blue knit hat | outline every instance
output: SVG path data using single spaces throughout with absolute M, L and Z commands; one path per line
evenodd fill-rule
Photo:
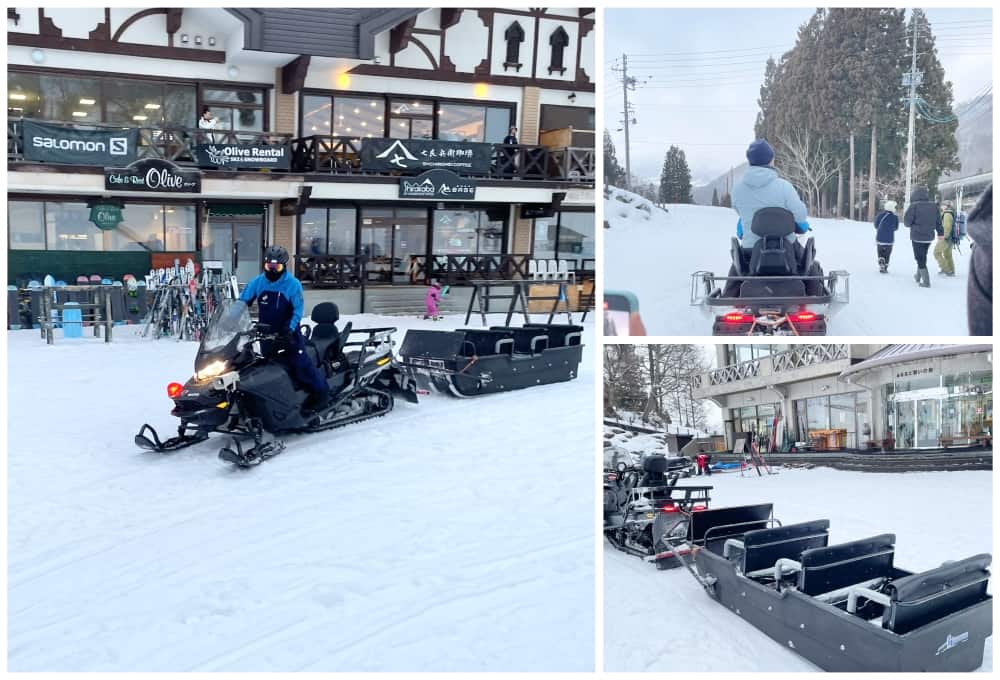
M 766 165 L 772 161 L 774 157 L 774 150 L 765 139 L 757 139 L 752 142 L 745 153 L 750 166 L 762 166 Z

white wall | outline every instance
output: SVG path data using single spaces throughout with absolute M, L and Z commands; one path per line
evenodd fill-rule
M 411 40 L 407 46 L 395 55 L 395 65 L 399 67 L 429 69 L 434 68 L 426 53 Z M 424 44 L 436 61 L 440 52 L 440 37 L 435 35 L 416 34 L 411 37 Z
M 576 76 L 576 53 L 578 30 L 578 22 L 566 22 L 549 19 L 541 19 L 539 23 L 539 50 L 536 77 L 541 78 L 568 81 L 574 81 Z M 568 43 L 563 52 L 563 66 L 566 70 L 561 76 L 558 71 L 549 74 L 548 67 L 551 60 L 551 48 L 549 41 L 552 33 L 560 26 L 565 30 L 569 39 Z
M 483 23 L 475 9 L 468 9 L 462 13 L 460 20 L 457 24 L 446 31 L 446 52 L 459 72 L 472 73 L 475 69 L 488 54 L 488 44 L 489 30 Z
M 595 46 L 596 35 L 600 27 L 595 25 L 582 40 L 579 65 L 585 72 L 592 83 L 596 83 Z
M 534 17 L 506 14 L 497 11 L 494 16 L 492 55 L 492 63 L 491 74 L 500 75 L 518 76 L 527 78 L 531 77 L 532 56 L 534 47 Z M 506 72 L 503 66 L 505 59 L 507 43 L 504 39 L 504 34 L 508 27 L 515 22 L 519 22 L 525 34 L 525 39 L 520 45 L 519 62 L 523 65 L 519 72 L 509 68 Z

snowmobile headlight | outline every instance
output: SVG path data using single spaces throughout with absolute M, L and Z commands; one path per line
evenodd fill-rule
M 217 360 L 205 366 L 200 370 L 196 372 L 195 376 L 198 381 L 207 380 L 215 377 L 221 374 L 227 367 L 227 362 L 219 360 Z

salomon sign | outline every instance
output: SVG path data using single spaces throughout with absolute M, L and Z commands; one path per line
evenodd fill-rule
M 23 123 L 24 154 L 25 160 L 69 164 L 102 166 L 128 164 L 135 160 L 138 137 L 138 129 L 86 129 L 25 119 Z

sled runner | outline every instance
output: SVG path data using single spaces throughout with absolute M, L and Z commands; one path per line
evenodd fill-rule
M 795 232 L 796 224 L 790 212 L 779 208 L 762 208 L 755 213 L 751 229 L 759 238 L 751 250 L 743 249 L 738 239 L 734 237 L 731 244 L 732 274 L 720 277 L 709 271 L 696 271 L 691 276 L 691 305 L 701 307 L 713 317 L 713 335 L 826 335 L 828 318 L 840 307 L 849 302 L 849 272 L 838 270 L 824 275 L 815 258 L 815 246 L 811 236 L 803 247 L 786 239 Z
M 771 515 L 771 504 L 711 510 L 692 515 L 693 564 L 680 555 L 676 559 L 688 568 L 711 597 L 782 645 L 787 646 L 826 671 L 973 671 L 982 664 L 985 640 L 992 633 L 992 598 L 988 593 L 991 555 L 976 555 L 915 574 L 894 565 L 895 535 L 883 534 L 832 546 L 829 540 L 830 521 L 825 519 L 781 526 Z
M 492 327 L 487 330 L 463 329 L 452 331 L 408 330 L 400 350 L 402 366 L 423 391 L 431 388 L 460 397 L 468 397 L 572 380 L 576 377 L 582 356 L 582 326 L 563 324 L 529 324 L 523 327 Z

